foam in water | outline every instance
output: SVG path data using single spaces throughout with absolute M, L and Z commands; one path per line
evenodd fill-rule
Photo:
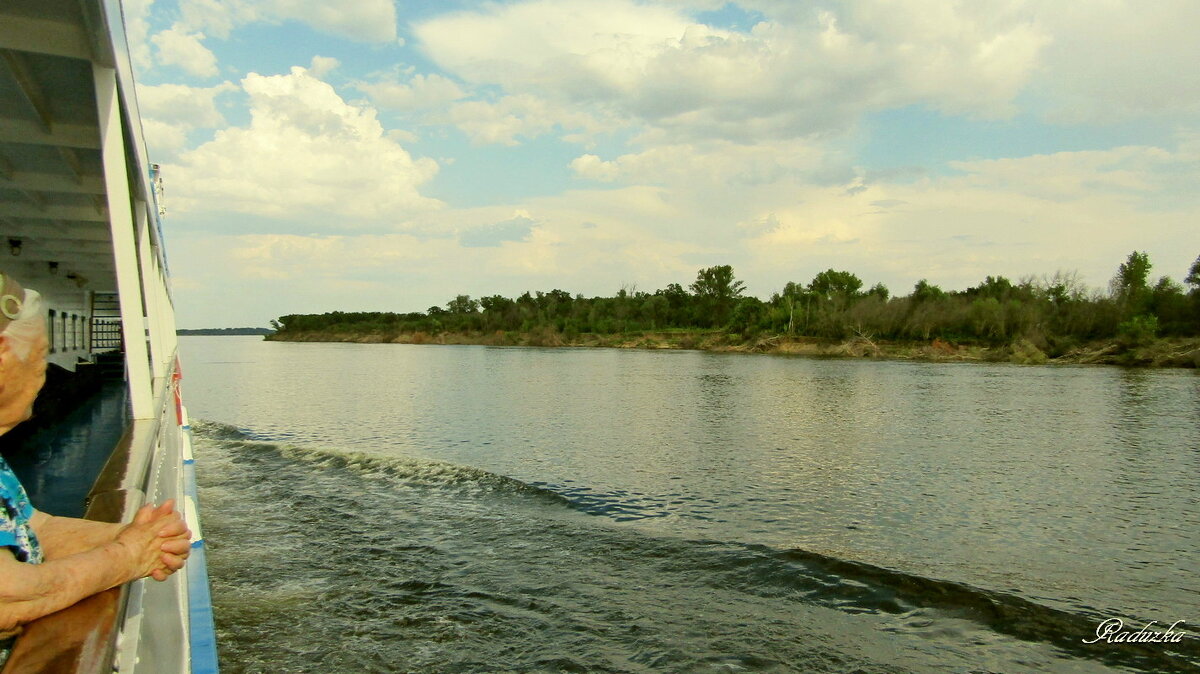
M 950 669 L 985 660 L 1000 669 L 1092 670 L 1108 666 L 1147 671 L 1184 671 L 1200 662 L 1195 639 L 1167 648 L 1157 645 L 1112 649 L 1079 641 L 1096 629 L 1094 620 L 1012 596 L 801 550 L 780 550 L 764 546 L 656 537 L 610 523 L 609 513 L 552 491 L 478 469 L 439 462 L 259 442 L 228 425 L 196 423 L 203 505 L 219 515 L 208 523 L 218 619 L 225 658 L 233 671 L 274 671 L 281 656 L 301 671 L 348 667 L 362 672 L 407 669 L 602 671 L 654 669 L 841 671 L 858 667 Z M 274 557 L 271 576 L 265 579 L 258 570 Z

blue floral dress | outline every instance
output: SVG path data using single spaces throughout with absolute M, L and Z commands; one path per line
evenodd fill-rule
M 9 547 L 19 562 L 40 563 L 44 560 L 41 547 L 30 523 L 34 510 L 23 487 L 4 459 L 0 456 L 0 547 Z

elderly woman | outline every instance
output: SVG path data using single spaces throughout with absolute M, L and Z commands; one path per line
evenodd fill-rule
M 74 604 L 83 598 L 144 576 L 162 581 L 182 567 L 190 551 L 190 533 L 170 500 L 158 507 L 144 506 L 128 526 L 48 515 L 33 508 L 20 482 L 0 456 L 0 664 L 5 658 L 3 646 L 29 622 Z M 47 343 L 45 318 L 37 292 L 23 288 L 11 277 L 0 273 L 0 435 L 31 416 L 32 404 L 45 379 Z

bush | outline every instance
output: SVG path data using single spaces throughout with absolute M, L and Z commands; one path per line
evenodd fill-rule
M 1157 335 L 1159 328 L 1157 316 L 1152 315 L 1138 315 L 1125 322 L 1120 323 L 1117 330 L 1119 339 L 1125 346 L 1137 346 L 1146 344 L 1154 340 Z
M 1015 341 L 1011 346 L 1010 362 L 1020 364 L 1042 364 L 1046 362 L 1047 358 L 1046 354 L 1030 341 L 1023 338 Z

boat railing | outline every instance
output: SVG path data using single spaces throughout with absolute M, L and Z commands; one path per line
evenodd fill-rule
M 189 655 L 188 637 L 187 574 L 179 572 L 162 583 L 140 580 L 93 595 L 67 608 L 25 625 L 1 674 L 52 673 L 95 674 L 136 671 L 139 662 L 157 672 L 186 672 Z M 94 484 L 88 499 L 85 519 L 128 524 L 143 504 L 177 497 L 184 511 L 182 464 L 188 442 L 179 423 L 176 392 L 177 380 L 173 375 L 154 379 L 154 418 L 132 420 Z M 148 611 L 157 617 L 152 623 L 141 619 Z M 180 620 L 161 620 L 162 616 L 178 616 Z

